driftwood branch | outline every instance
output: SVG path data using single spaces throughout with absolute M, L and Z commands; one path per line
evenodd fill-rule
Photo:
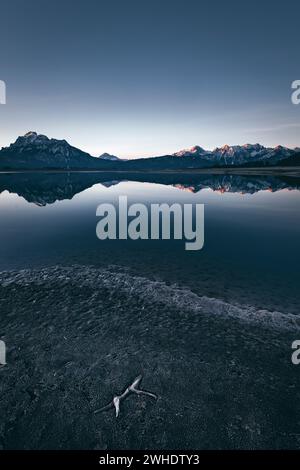
M 123 400 L 131 394 L 133 393 L 139 395 L 145 395 L 155 399 L 159 398 L 154 394 L 150 392 L 137 388 L 139 385 L 142 379 L 142 375 L 139 375 L 133 382 L 132 384 L 128 386 L 122 394 L 118 396 L 114 396 L 111 402 L 103 407 L 99 409 L 94 411 L 95 414 L 108 410 L 115 407 L 116 417 L 120 416 L 119 415 L 120 411 L 120 405 L 122 400 Z

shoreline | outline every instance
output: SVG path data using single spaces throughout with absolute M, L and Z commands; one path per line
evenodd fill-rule
M 229 314 L 232 306 L 189 294 L 182 289 L 132 276 L 117 269 L 99 270 L 87 267 L 74 266 L 67 268 L 24 270 L 11 274 L 0 272 L 2 307 L 1 327 L 8 350 L 7 365 L 1 368 L 2 393 L 0 397 L 1 422 L 0 445 L 3 449 L 141 449 L 145 448 L 168 449 L 226 449 L 299 448 L 297 405 L 299 398 L 297 369 L 291 362 L 291 343 L 299 329 L 289 324 L 288 329 L 269 321 L 266 328 L 255 313 L 244 321 Z M 157 400 L 150 400 L 146 397 L 131 397 L 122 404 L 119 418 L 110 410 L 95 415 L 96 411 L 107 403 L 139 374 L 143 375 L 143 387 L 159 396 Z
M 190 174 L 188 175 L 207 174 L 215 175 L 222 174 L 232 174 L 244 176 L 251 175 L 275 175 L 275 174 L 300 177 L 300 167 L 271 167 L 267 168 L 255 167 L 247 168 L 210 168 L 196 169 L 174 170 L 129 170 L 104 170 L 82 169 L 49 169 L 15 170 L 0 170 L 0 174 L 27 174 L 46 173 L 50 174 L 65 173 L 88 173 L 111 174 L 122 175 L 139 174 L 143 175 L 148 174 L 148 175 L 157 174 L 172 174 L 177 175 Z

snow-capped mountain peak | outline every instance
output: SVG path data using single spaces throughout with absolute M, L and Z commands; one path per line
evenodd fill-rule
M 108 153 L 104 153 L 98 157 L 105 160 L 114 161 L 119 161 L 122 160 L 118 157 L 114 155 L 112 155 Z
M 2 162 L 6 160 L 10 161 L 11 158 L 13 162 L 19 161 L 20 166 L 32 166 L 50 168 L 55 166 L 68 168 L 70 165 L 77 166 L 82 166 L 92 164 L 95 159 L 88 154 L 72 146 L 65 140 L 51 139 L 44 135 L 33 131 L 29 131 L 23 136 L 19 136 L 14 143 L 10 144 L 10 146 L 2 149 L 1 151 L 2 157 Z
M 181 157 L 192 156 L 200 156 L 210 152 L 197 145 L 188 149 L 184 149 L 180 151 L 173 154 L 173 156 Z
M 47 137 L 47 136 L 33 131 L 29 131 L 23 136 L 19 136 L 14 143 L 10 144 L 10 148 L 23 147 L 33 145 L 35 146 L 48 145 L 55 143 L 60 143 L 58 144 L 69 146 L 68 142 L 64 139 L 60 140 L 51 138 L 51 139 Z
M 221 147 L 216 147 L 213 151 L 208 151 L 199 146 L 195 146 L 190 149 L 182 150 L 172 155 L 184 157 L 198 156 L 215 164 L 220 165 L 238 165 L 250 163 L 257 161 L 261 162 L 262 161 L 277 162 L 292 155 L 295 151 L 280 145 L 274 148 L 268 148 L 258 143 L 254 144 L 247 143 L 243 145 L 237 145 L 231 146 L 227 144 Z

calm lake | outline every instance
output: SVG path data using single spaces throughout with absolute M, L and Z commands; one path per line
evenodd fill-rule
M 156 175 L 136 174 L 124 176 L 99 173 L 66 173 L 14 174 L 0 174 L 0 258 L 0 338 L 7 346 L 7 365 L 0 367 L 0 447 L 5 449 L 224 449 L 299 448 L 299 367 L 291 363 L 292 342 L 300 338 L 299 295 L 300 179 L 292 175 L 250 175 L 208 174 Z M 119 196 L 126 195 L 129 203 L 200 203 L 205 205 L 205 238 L 203 250 L 186 252 L 183 240 L 99 240 L 96 236 L 96 208 L 103 202 L 117 204 Z M 121 403 L 120 416 L 116 418 L 114 408 L 95 413 L 123 391 L 140 373 L 143 377 L 141 387 L 158 396 L 131 395 Z
M 30 174 L 0 175 L 0 211 L 1 215 L 0 252 L 2 269 L 19 269 L 60 264 L 66 267 L 75 263 L 94 266 L 117 265 L 124 266 L 142 275 L 189 287 L 198 294 L 285 312 L 299 314 L 299 277 L 300 255 L 299 245 L 300 227 L 300 178 L 288 179 L 267 176 L 247 177 L 224 175 L 176 176 L 173 183 L 103 180 L 116 175 L 82 174 Z M 201 251 L 185 252 L 184 241 L 148 241 L 114 240 L 100 241 L 96 236 L 96 209 L 99 204 L 105 202 L 117 204 L 119 195 L 128 195 L 128 203 L 201 203 L 205 205 L 205 245 Z M 155 176 L 153 180 L 167 179 L 167 176 Z

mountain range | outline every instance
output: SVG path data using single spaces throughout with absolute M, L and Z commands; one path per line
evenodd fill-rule
M 205 150 L 198 146 L 193 147 L 190 149 L 179 151 L 173 155 L 179 157 L 196 156 L 211 162 L 212 160 L 219 165 L 239 165 L 255 161 L 258 162 L 262 161 L 276 163 L 291 156 L 295 151 L 282 146 L 278 146 L 274 148 L 267 148 L 259 144 L 246 144 L 241 146 L 239 145 L 233 146 L 225 145 L 220 148 L 216 148 L 211 151 Z
M 65 140 L 58 140 L 33 132 L 29 132 L 22 136 L 18 137 L 16 141 L 9 146 L 0 150 L 0 169 L 21 170 L 45 170 L 50 169 L 73 170 L 79 169 L 92 170 L 138 171 L 181 170 L 216 167 L 265 166 L 300 166 L 300 148 L 292 149 L 281 146 L 272 148 L 257 144 L 250 144 L 231 146 L 227 145 L 213 150 L 206 150 L 199 146 L 195 146 L 189 149 L 182 150 L 173 154 L 148 158 L 142 158 L 134 160 L 121 159 L 116 156 L 105 153 L 97 158 L 71 145 Z

